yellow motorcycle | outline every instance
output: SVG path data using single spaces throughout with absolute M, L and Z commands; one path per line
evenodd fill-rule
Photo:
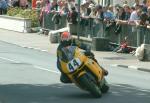
M 85 53 L 80 50 L 81 49 L 75 46 L 69 46 L 64 48 L 63 49 L 64 56 L 61 58 L 60 62 L 62 69 L 62 70 L 70 79 L 73 83 L 74 83 L 80 88 L 89 92 L 95 97 L 101 97 L 102 95 L 102 93 L 106 93 L 109 89 L 109 87 L 104 77 L 104 73 L 103 71 L 97 62 L 89 57 L 85 55 Z

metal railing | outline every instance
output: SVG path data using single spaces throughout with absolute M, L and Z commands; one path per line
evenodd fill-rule
M 57 25 L 52 19 L 55 14 L 53 13 L 48 13 L 50 14 L 44 13 L 43 16 L 42 28 L 45 29 L 51 30 L 55 30 L 63 28 L 67 26 L 67 16 L 65 15 L 61 15 L 59 19 L 59 23 Z
M 143 43 L 150 44 L 150 29 L 146 27 L 142 26 L 138 26 L 125 24 L 120 24 L 121 29 L 119 33 L 115 33 L 116 27 L 117 26 L 112 24 L 110 27 L 107 27 L 107 23 L 99 19 L 95 18 L 82 18 L 80 22 L 80 27 L 81 28 L 77 29 L 77 25 L 71 24 L 69 24 L 70 30 L 71 33 L 77 35 L 78 32 L 79 34 L 80 36 L 90 38 L 92 39 L 94 37 L 101 37 L 109 39 L 110 41 L 111 42 L 119 45 L 124 39 L 125 37 L 129 38 L 127 39 L 129 46 L 136 47 L 140 46 Z M 66 15 L 62 15 L 60 19 L 60 23 L 59 24 L 55 24 L 53 20 L 52 22 L 53 13 L 49 13 L 51 14 L 44 14 L 43 24 L 43 28 L 51 30 L 54 30 L 66 27 L 67 25 L 67 17 Z M 77 30 L 78 30 L 80 31 L 77 32 Z M 57 29 L 56 27 L 57 25 Z

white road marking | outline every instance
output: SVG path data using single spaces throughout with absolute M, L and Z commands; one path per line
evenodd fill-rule
M 134 89 L 145 92 L 150 92 L 148 90 L 137 88 L 130 87 L 117 84 L 111 83 L 109 84 L 111 85 L 121 87 L 128 89 Z
M 0 57 L 0 59 L 6 60 L 12 62 L 16 63 L 20 63 L 20 62 L 15 60 L 3 57 Z
M 34 65 L 35 68 L 42 70 L 51 72 L 56 74 L 60 74 L 61 73 L 54 70 L 47 69 L 39 66 Z
M 61 73 L 54 70 L 47 69 L 36 65 L 32 66 L 37 69 L 38 69 L 51 72 L 56 74 L 60 74 Z M 21 63 L 21 62 L 11 59 L 3 57 L 0 57 L 0 59 L 6 60 L 12 62 L 17 63 Z
M 134 66 L 129 66 L 127 67 L 133 69 L 138 70 L 138 67 Z

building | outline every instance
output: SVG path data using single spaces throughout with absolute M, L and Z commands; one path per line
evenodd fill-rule
M 118 5 L 123 5 L 125 1 L 127 1 L 127 3 L 130 7 L 131 6 L 133 5 L 135 0 L 99 0 L 97 2 L 99 1 L 100 4 L 104 6 L 109 4 L 113 5 L 120 4 Z M 150 5 L 150 0 L 147 0 L 147 4 Z M 140 2 L 141 4 L 143 0 L 139 0 Z M 96 1 L 97 0 L 95 0 L 95 1 Z

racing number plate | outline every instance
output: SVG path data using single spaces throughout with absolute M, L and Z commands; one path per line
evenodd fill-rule
M 76 58 L 72 60 L 67 64 L 67 67 L 69 71 L 69 72 L 73 72 L 74 71 L 82 64 L 79 58 Z

